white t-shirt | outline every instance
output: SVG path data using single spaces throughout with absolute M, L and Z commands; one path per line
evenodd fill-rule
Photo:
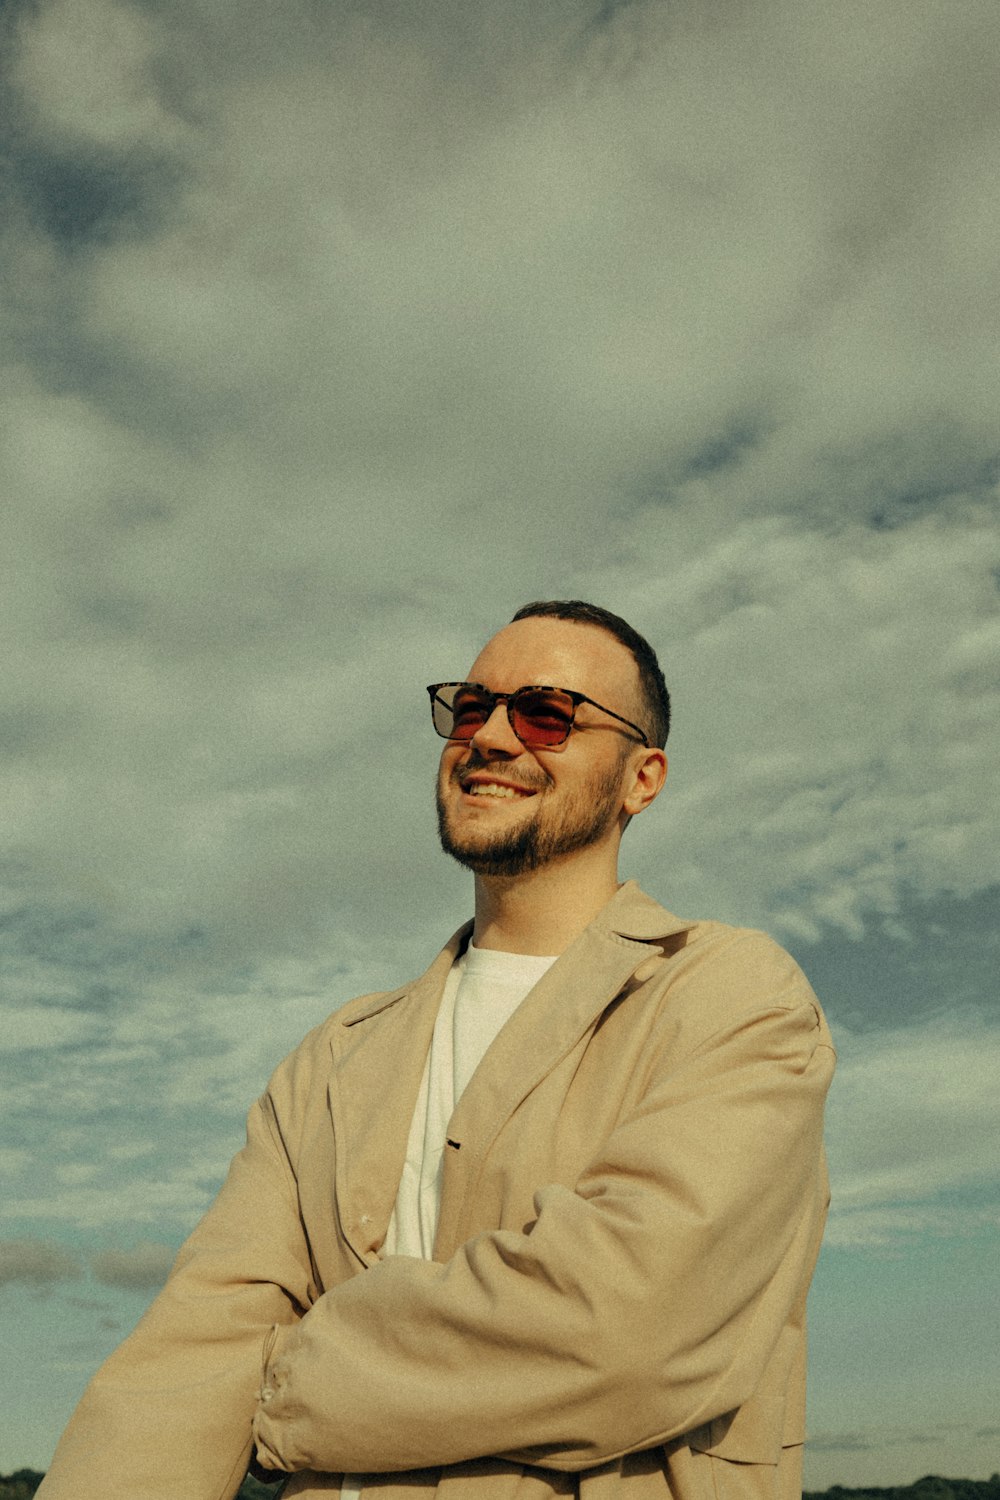
M 406 1158 L 382 1253 L 431 1258 L 439 1211 L 443 1158 L 449 1121 L 457 1103 L 494 1038 L 556 958 L 475 949 L 472 943 L 453 965 L 445 985 L 410 1129 Z M 345 1475 L 341 1490 L 342 1500 L 359 1500 L 366 1475 Z

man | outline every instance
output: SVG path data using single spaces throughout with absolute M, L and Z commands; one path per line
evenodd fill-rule
M 812 992 L 795 963 L 763 934 L 675 918 L 616 873 L 623 828 L 652 803 L 663 785 L 669 701 L 653 651 L 623 620 L 593 606 L 566 601 L 526 606 L 482 650 L 465 681 L 430 688 L 434 726 L 444 739 L 437 793 L 443 847 L 475 873 L 475 914 L 416 984 L 351 1002 L 316 1029 L 274 1074 L 217 1201 L 181 1251 L 170 1280 L 132 1336 L 93 1379 L 39 1494 L 46 1500 L 228 1500 L 237 1490 L 255 1442 L 259 1472 L 290 1473 L 285 1498 L 339 1495 L 377 1500 L 535 1500 L 576 1492 L 593 1500 L 717 1500 L 798 1494 L 804 1413 L 804 1309 L 827 1204 L 820 1121 L 833 1061 L 829 1035 Z

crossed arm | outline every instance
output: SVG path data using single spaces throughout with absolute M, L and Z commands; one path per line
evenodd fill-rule
M 761 1012 L 704 1044 L 685 1066 L 665 1073 L 575 1187 L 544 1187 L 535 1195 L 536 1220 L 524 1231 L 486 1231 L 468 1242 L 445 1264 L 395 1256 L 325 1293 L 295 1326 L 278 1329 L 253 1427 L 258 1453 L 265 1466 L 291 1470 L 386 1472 L 455 1463 L 487 1455 L 563 1470 L 580 1470 L 667 1440 L 740 1405 L 752 1392 L 811 1273 L 827 1201 L 820 1143 L 822 1105 L 833 1063 L 811 1004 Z
M 535 1221 L 523 1232 L 490 1230 L 471 1239 L 445 1264 L 392 1257 L 317 1296 L 288 1147 L 269 1095 L 250 1111 L 247 1146 L 235 1159 L 220 1196 L 182 1250 L 169 1282 L 133 1334 L 95 1376 L 61 1443 L 40 1494 L 46 1500 L 230 1500 L 245 1470 L 254 1438 L 264 1465 L 290 1470 L 396 1472 L 489 1455 L 566 1471 L 582 1469 L 659 1442 L 740 1405 L 750 1395 L 809 1276 L 825 1207 L 820 1138 L 823 1100 L 833 1063 L 811 1004 L 765 1009 L 705 1043 L 681 1068 L 667 1068 L 572 1190 L 554 1184 L 537 1192 Z M 260 1394 L 264 1341 L 274 1343 Z

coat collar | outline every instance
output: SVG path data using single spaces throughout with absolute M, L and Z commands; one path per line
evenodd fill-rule
M 690 930 L 696 923 L 676 916 L 643 892 L 635 880 L 624 882 L 590 925 L 622 937 L 644 942 L 651 942 Z
M 597 930 L 606 934 L 647 943 L 688 931 L 695 923 L 677 917 L 642 891 L 635 880 L 624 882 L 585 931 Z M 427 971 L 417 980 L 390 992 L 375 995 L 357 1004 L 346 1007 L 341 1019 L 344 1026 L 352 1026 L 392 1006 L 408 995 L 416 995 L 428 988 L 439 996 L 453 962 L 470 941 L 474 923 L 471 918 L 455 932 Z M 566 953 L 572 953 L 574 945 Z
M 392 1007 L 410 995 L 419 1003 L 423 999 L 432 997 L 439 999 L 449 972 L 455 960 L 464 949 L 471 936 L 474 924 L 471 918 L 455 932 L 420 979 L 406 983 L 393 991 L 372 995 L 344 1007 L 338 1018 L 343 1027 L 352 1027 Z

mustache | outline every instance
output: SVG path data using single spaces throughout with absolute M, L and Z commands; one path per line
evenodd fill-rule
M 551 779 L 544 771 L 541 779 L 529 779 L 515 774 L 507 763 L 502 760 L 487 760 L 473 749 L 468 760 L 453 769 L 450 778 L 464 788 L 472 776 L 485 772 L 494 774 L 498 780 L 509 783 L 526 790 L 539 791 L 550 785 Z

